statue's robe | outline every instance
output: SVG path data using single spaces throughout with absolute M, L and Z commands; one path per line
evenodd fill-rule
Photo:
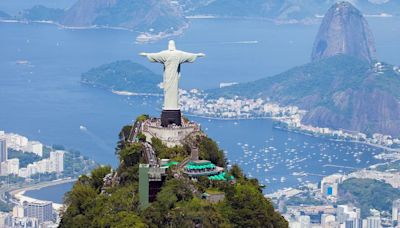
M 177 50 L 169 51 L 171 50 L 166 50 L 158 53 L 151 53 L 147 54 L 147 58 L 152 62 L 162 63 L 164 66 L 163 81 L 162 86 L 164 90 L 164 103 L 163 110 L 179 110 L 178 90 L 180 74 L 180 65 L 187 62 L 191 63 L 195 61 L 198 55 L 191 53 L 189 53 Z

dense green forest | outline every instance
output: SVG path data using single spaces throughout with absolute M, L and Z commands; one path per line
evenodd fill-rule
M 345 181 L 340 185 L 339 190 L 340 199 L 339 204 L 342 202 L 352 203 L 361 209 L 362 217 L 369 216 L 370 209 L 376 209 L 380 211 L 391 211 L 392 203 L 395 200 L 400 198 L 400 190 L 392 187 L 390 184 L 381 181 L 370 179 L 359 179 L 353 178 Z
M 48 8 L 44 6 L 40 5 L 36 5 L 30 9 L 24 10 L 23 13 L 23 19 L 31 21 L 55 21 L 55 22 L 59 21 L 64 14 L 66 12 L 62 9 L 58 9 Z
M 119 167 L 113 172 L 109 166 L 103 166 L 96 169 L 89 175 L 81 176 L 70 192 L 66 194 L 65 202 L 68 206 L 67 210 L 63 213 L 60 227 L 208 227 L 288 227 L 288 223 L 279 213 L 275 212 L 271 202 L 263 196 L 262 190 L 257 179 L 248 179 L 237 165 L 233 165 L 227 173 L 228 176 L 234 176 L 235 181 L 212 181 L 205 177 L 200 177 L 197 182 L 187 178 L 174 178 L 173 173 L 175 168 L 171 167 L 167 171 L 168 175 L 161 191 L 157 194 L 156 201 L 151 203 L 149 207 L 143 210 L 139 210 L 138 179 L 138 171 L 139 163 L 143 162 L 142 152 L 144 148 L 142 142 L 127 142 L 130 126 L 125 126 L 121 131 L 116 153 L 120 161 Z M 226 167 L 227 165 L 222 151 L 213 140 L 205 136 L 195 138 L 200 146 L 200 159 L 208 159 L 214 163 Z M 180 160 L 188 155 L 187 145 L 173 148 L 168 148 L 156 139 L 152 143 L 158 156 L 168 156 L 174 160 Z M 224 193 L 225 198 L 217 203 L 212 203 L 202 198 L 202 194 L 207 191 Z M 110 185 L 104 185 L 103 178 L 110 172 L 118 181 Z
M 162 76 L 155 74 L 151 71 L 145 67 L 141 65 L 127 60 L 122 61 L 117 61 L 109 64 L 105 64 L 95 68 L 91 69 L 87 72 L 82 74 L 81 81 L 86 84 L 101 88 L 110 90 L 123 91 L 127 91 L 137 93 L 154 93 L 161 94 L 162 90 L 157 86 L 162 81 Z

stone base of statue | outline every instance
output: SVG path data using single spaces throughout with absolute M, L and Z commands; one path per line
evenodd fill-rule
M 161 126 L 164 127 L 168 127 L 168 125 L 172 125 L 174 124 L 178 126 L 180 126 L 182 125 L 181 118 L 181 111 L 179 110 L 163 110 L 161 114 Z
M 159 139 L 168 147 L 181 146 L 186 138 L 190 135 L 196 133 L 201 132 L 200 125 L 194 122 L 182 119 L 180 126 L 173 125 L 169 125 L 165 127 L 161 125 L 161 118 L 150 118 L 142 123 L 141 127 L 142 133 L 146 136 L 146 140 L 150 143 L 152 143 L 152 138 L 154 137 Z

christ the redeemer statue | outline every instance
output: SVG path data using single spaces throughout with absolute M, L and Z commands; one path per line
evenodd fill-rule
M 161 118 L 162 127 L 163 125 L 165 127 L 171 124 L 181 125 L 181 114 L 179 104 L 178 88 L 180 76 L 180 67 L 182 63 L 191 63 L 195 61 L 197 57 L 203 57 L 206 55 L 202 53 L 197 53 L 197 54 L 185 52 L 176 49 L 174 40 L 169 41 L 168 49 L 157 53 L 140 53 L 141 56 L 145 56 L 152 62 L 162 63 L 164 66 L 163 80 L 162 87 L 164 90 L 164 103 Z

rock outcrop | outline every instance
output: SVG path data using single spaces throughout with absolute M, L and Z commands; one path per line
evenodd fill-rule
M 376 52 L 373 37 L 367 22 L 360 11 L 348 2 L 340 2 L 333 5 L 326 14 L 322 22 L 317 36 L 315 40 L 312 52 L 312 60 L 315 61 L 325 58 L 340 54 L 344 54 L 356 57 L 361 59 L 366 60 L 370 63 L 376 59 Z
M 77 2 L 69 9 L 67 11 L 61 22 L 63 24 L 67 26 L 82 27 L 89 26 L 93 25 L 93 23 L 97 17 L 101 14 L 101 10 L 102 11 L 112 7 L 116 4 L 117 0 L 81 0 Z
M 308 111 L 302 120 L 303 123 L 321 127 L 328 127 L 334 129 L 343 129 L 368 133 L 381 133 L 399 137 L 400 133 L 400 72 L 399 67 L 376 61 L 374 42 L 367 23 L 359 10 L 347 2 L 340 2 L 333 5 L 328 11 L 321 25 L 312 53 L 313 62 L 305 65 L 293 68 L 283 73 L 255 81 L 215 90 L 209 92 L 210 97 L 232 97 L 239 95 L 244 97 L 269 99 L 282 105 L 294 105 Z

